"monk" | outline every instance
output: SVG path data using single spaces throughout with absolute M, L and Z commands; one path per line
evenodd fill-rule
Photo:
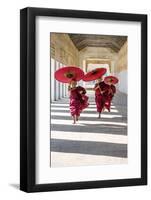
M 102 117 L 101 116 L 101 112 L 103 111 L 105 105 L 106 99 L 104 95 L 104 94 L 106 91 L 108 87 L 106 83 L 104 82 L 102 78 L 98 78 L 100 79 L 97 79 L 97 83 L 96 83 L 94 88 L 95 92 L 95 99 L 97 110 L 97 111 L 99 114 L 98 118 Z
M 76 121 L 78 121 L 80 116 L 80 114 L 84 109 L 88 107 L 89 103 L 88 105 L 88 97 L 84 94 L 86 94 L 86 90 L 82 87 L 81 86 L 77 86 L 77 82 L 74 78 L 70 83 L 68 88 L 70 99 L 70 112 L 73 119 L 73 124 L 76 124 Z
M 110 112 L 111 103 L 115 93 L 116 93 L 116 89 L 115 85 L 110 82 L 108 82 L 107 87 L 107 89 L 105 93 L 104 92 L 105 103 L 104 108 L 105 108 Z

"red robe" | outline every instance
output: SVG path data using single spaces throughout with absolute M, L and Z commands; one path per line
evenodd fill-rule
M 84 108 L 85 110 L 86 106 L 87 108 L 89 104 L 88 103 L 88 97 L 85 95 L 86 91 L 83 87 L 79 86 L 75 88 L 70 90 L 70 112 L 72 116 L 80 116 L 80 114 Z
M 97 108 L 97 112 L 101 113 L 103 108 L 104 108 L 106 99 L 105 98 L 104 93 L 107 89 L 108 88 L 107 84 L 103 83 L 105 82 L 104 81 L 100 82 L 100 83 L 95 85 L 95 88 L 99 85 L 100 88 L 96 89 L 95 92 L 95 100 Z
M 110 112 L 111 102 L 113 98 L 115 93 L 116 93 L 116 87 L 113 85 L 108 85 L 108 89 L 107 90 L 104 94 L 105 102 L 105 108 L 108 109 L 109 113 Z

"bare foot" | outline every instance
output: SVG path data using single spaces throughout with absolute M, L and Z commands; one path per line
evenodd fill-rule
M 76 124 L 76 116 L 73 116 L 73 124 Z
M 99 113 L 98 119 L 101 118 L 101 113 Z
M 76 118 L 76 121 L 80 120 L 79 119 L 78 115 Z

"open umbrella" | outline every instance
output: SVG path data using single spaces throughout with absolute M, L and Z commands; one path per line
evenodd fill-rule
M 55 72 L 55 79 L 59 81 L 64 83 L 68 83 L 73 79 L 77 81 L 79 81 L 83 78 L 84 74 L 83 69 L 82 71 L 79 67 L 71 66 L 65 66 L 67 67 L 63 67 L 59 69 Z
M 83 78 L 83 80 L 87 82 L 88 81 L 92 81 L 97 79 L 103 76 L 106 72 L 107 71 L 106 68 L 97 68 L 87 73 Z
M 109 83 L 116 84 L 117 84 L 119 80 L 118 79 L 117 77 L 113 76 L 107 76 L 104 78 L 104 82 L 107 84 Z

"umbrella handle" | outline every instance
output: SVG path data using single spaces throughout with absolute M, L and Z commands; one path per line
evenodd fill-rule
M 98 85 L 94 87 L 94 91 L 95 90 L 100 87 L 99 86 L 99 85 Z

